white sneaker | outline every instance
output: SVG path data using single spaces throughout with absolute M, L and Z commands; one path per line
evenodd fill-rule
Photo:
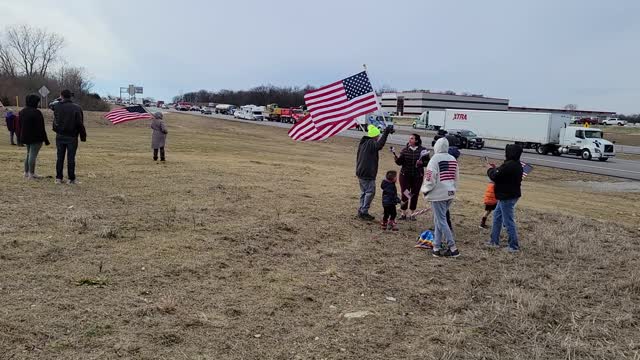
M 30 174 L 29 177 L 30 180 L 37 180 L 42 178 L 42 177 L 36 174 Z
M 55 184 L 62 184 L 63 183 L 61 179 L 55 179 Z
M 80 183 L 76 180 L 69 180 L 68 183 L 70 185 L 76 185 Z
M 24 178 L 29 178 L 30 176 L 31 175 L 27 172 L 24 172 Z

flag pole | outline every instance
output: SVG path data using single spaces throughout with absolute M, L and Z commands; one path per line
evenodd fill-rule
M 387 123 L 385 114 L 382 108 L 381 104 L 378 105 L 380 105 L 380 109 L 385 127 L 385 129 L 388 125 Z M 377 91 L 376 93 L 375 89 L 372 82 L 371 84 L 371 79 L 369 78 L 369 80 L 370 82 L 374 93 L 376 97 L 376 102 L 378 102 Z M 367 75 L 367 77 L 369 77 L 368 73 L 367 65 L 365 64 L 363 64 L 364 71 Z

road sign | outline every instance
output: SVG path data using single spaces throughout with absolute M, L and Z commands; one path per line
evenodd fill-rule
M 135 87 L 135 94 L 143 94 L 143 87 Z
M 42 86 L 39 90 L 39 94 L 43 97 L 47 97 L 50 93 L 49 89 L 45 86 Z

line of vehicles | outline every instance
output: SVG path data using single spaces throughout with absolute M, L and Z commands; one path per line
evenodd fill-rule
M 438 130 L 436 137 L 451 135 L 459 140 L 456 144 L 460 147 L 481 149 L 485 144 L 484 139 L 489 139 L 518 144 L 524 148 L 535 150 L 538 154 L 560 156 L 564 154 L 578 156 L 585 160 L 597 159 L 601 161 L 606 161 L 610 158 L 615 157 L 615 148 L 613 143 L 603 138 L 603 130 L 591 127 L 588 123 L 581 126 L 572 123 L 571 116 L 564 114 L 500 111 L 466 110 L 445 110 L 429 111 L 422 114 L 415 122 L 420 127 Z
M 175 104 L 163 104 L 163 108 L 168 109 L 172 107 L 179 111 L 194 112 L 198 112 L 209 115 L 214 114 L 229 115 L 239 119 L 258 121 L 273 121 L 293 124 L 303 117 L 306 113 L 302 107 L 286 108 L 288 107 L 281 107 L 276 104 L 269 104 L 265 106 L 247 105 L 238 107 L 234 105 L 226 104 L 220 104 L 210 103 L 206 106 L 201 107 L 188 102 L 179 102 Z
M 578 156 L 585 160 L 597 159 L 604 162 L 615 156 L 615 147 L 613 143 L 603 138 L 603 130 L 590 127 L 590 122 L 580 122 L 566 114 L 500 111 L 446 109 L 424 112 L 413 124 L 413 128 L 423 128 L 439 131 L 433 140 L 446 136 L 452 145 L 461 148 L 483 149 L 486 144 L 485 139 L 518 144 L 527 149 L 535 150 L 538 154 L 560 156 L 564 154 Z M 226 104 L 210 104 L 202 108 L 182 101 L 174 105 L 178 111 L 197 111 L 207 115 L 212 113 L 230 115 L 240 119 L 259 121 L 274 121 L 294 124 L 306 114 L 302 108 L 282 108 L 275 104 L 264 106 L 247 105 L 239 107 Z M 374 125 L 381 129 L 394 125 L 389 113 L 377 112 L 358 117 L 356 128 L 365 131 L 368 125 Z M 617 118 L 609 118 L 603 123 L 609 125 L 623 126 L 627 123 Z

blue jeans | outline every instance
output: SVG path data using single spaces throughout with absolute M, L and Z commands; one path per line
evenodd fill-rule
M 68 179 L 72 181 L 76 179 L 75 172 L 75 159 L 78 146 L 78 141 L 77 137 L 73 137 L 65 136 L 58 135 L 56 139 L 57 152 L 56 173 L 56 179 L 63 180 L 63 172 L 65 157 L 65 155 L 67 159 L 68 171 Z
M 499 200 L 493 216 L 493 223 L 491 237 L 491 243 L 495 245 L 499 245 L 501 232 L 503 225 L 506 229 L 509 237 L 509 247 L 515 250 L 519 250 L 519 244 L 516 224 L 515 221 L 515 206 L 519 198 L 504 200 Z
M 358 212 L 360 214 L 368 214 L 370 207 L 375 195 L 376 189 L 376 180 L 362 179 L 359 178 L 360 192 L 361 190 L 360 197 L 360 206 Z
M 31 174 L 35 174 L 36 159 L 40 150 L 42 146 L 41 141 L 40 143 L 26 144 L 27 151 L 27 155 L 25 159 L 24 165 L 25 173 Z
M 443 201 L 435 201 L 431 202 L 434 219 L 434 250 L 440 250 L 444 239 L 448 246 L 451 251 L 457 250 L 454 237 L 450 227 L 447 221 L 447 213 L 453 201 L 454 200 L 447 200 Z

